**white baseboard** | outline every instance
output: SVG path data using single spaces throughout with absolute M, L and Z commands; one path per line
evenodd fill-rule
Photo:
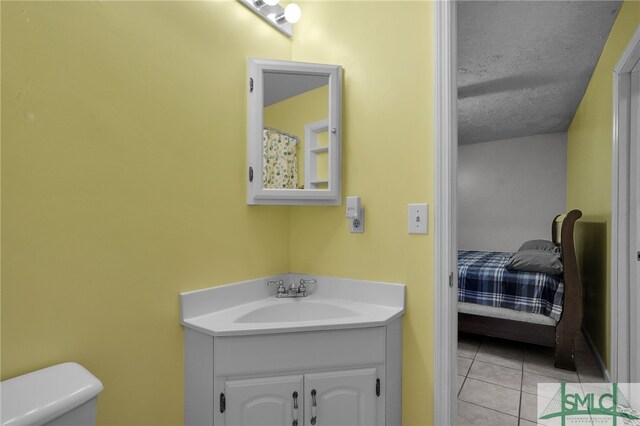
M 611 382 L 611 378 L 610 374 L 605 365 L 594 343 L 586 329 L 582 326 L 582 332 L 584 336 L 586 341 L 590 348 L 593 355 L 594 355 L 597 365 L 607 382 Z

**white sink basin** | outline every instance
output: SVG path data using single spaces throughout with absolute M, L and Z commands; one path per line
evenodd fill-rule
M 284 274 L 244 282 L 214 287 L 181 294 L 181 322 L 183 326 L 212 336 L 230 336 L 371 327 L 386 325 L 403 315 L 405 307 L 404 300 L 404 285 L 330 277 L 312 276 L 296 274 Z M 313 278 L 319 282 L 309 293 L 309 297 L 293 298 L 275 298 L 275 289 L 266 285 L 267 281 L 282 280 L 288 283 Z
M 312 321 L 352 317 L 361 315 L 356 311 L 329 303 L 321 303 L 304 300 L 295 300 L 290 303 L 276 304 L 261 307 L 241 316 L 234 321 L 237 323 L 262 323 L 285 322 Z

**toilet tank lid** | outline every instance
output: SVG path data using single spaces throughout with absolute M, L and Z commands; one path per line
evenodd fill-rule
M 10 425 L 33 425 L 45 423 L 79 406 L 97 396 L 103 389 L 102 383 L 86 369 L 77 363 L 70 362 L 53 366 L 0 382 L 0 422 L 1 426 Z

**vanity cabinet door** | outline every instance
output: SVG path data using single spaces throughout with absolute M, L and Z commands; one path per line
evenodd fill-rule
M 377 376 L 375 368 L 362 369 L 309 374 L 305 374 L 305 426 L 365 426 L 378 425 L 376 401 L 376 380 Z
M 225 388 L 226 406 L 225 413 L 225 426 L 293 426 L 302 425 L 303 405 L 303 375 L 288 376 L 225 381 Z

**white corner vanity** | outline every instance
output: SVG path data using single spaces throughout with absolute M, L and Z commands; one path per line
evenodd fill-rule
M 401 425 L 402 319 L 405 309 L 405 285 L 295 274 L 280 275 L 180 294 L 181 323 L 184 327 L 185 425 L 261 426 L 278 425 L 306 426 L 337 425 Z

